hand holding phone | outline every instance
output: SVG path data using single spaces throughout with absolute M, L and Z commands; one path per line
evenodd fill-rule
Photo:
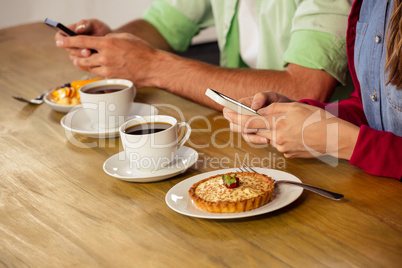
M 213 100 L 219 104 L 230 109 L 231 109 L 240 114 L 249 115 L 259 115 L 256 111 L 252 109 L 248 106 L 233 99 L 227 96 L 212 89 L 208 88 L 205 94 Z
M 50 20 L 51 19 L 46 18 L 44 22 L 45 24 L 55 28 L 61 29 L 60 30 L 69 36 L 74 36 L 79 35 L 62 24 L 58 22 Z M 91 49 L 89 50 L 93 53 L 97 53 L 97 51 L 93 49 Z

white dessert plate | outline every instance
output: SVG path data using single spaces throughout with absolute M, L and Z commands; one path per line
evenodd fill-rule
M 168 166 L 166 168 L 154 171 L 142 171 L 135 168 L 130 168 L 129 159 L 125 155 L 124 151 L 114 155 L 106 160 L 104 163 L 103 168 L 106 173 L 121 180 L 131 182 L 151 182 L 160 181 L 175 176 L 184 172 L 195 163 L 198 159 L 198 153 L 194 149 L 184 146 L 182 146 L 178 151 L 176 156 L 172 163 Z
M 70 112 L 61 119 L 61 124 L 65 129 L 65 130 L 70 132 L 87 136 L 95 138 L 114 138 L 119 136 L 119 128 L 100 129 L 89 119 L 81 105 L 77 105 Z M 128 119 L 138 116 L 154 115 L 158 114 L 158 109 L 152 105 L 141 103 L 133 102 Z
M 232 213 L 214 213 L 202 210 L 195 205 L 188 193 L 191 186 L 195 183 L 203 179 L 220 174 L 224 174 L 230 172 L 239 172 L 238 169 L 232 168 L 230 169 L 223 169 L 200 174 L 187 179 L 177 184 L 170 189 L 166 195 L 165 201 L 171 209 L 181 214 L 194 217 L 212 219 L 230 219 L 250 217 L 263 214 L 277 210 L 288 205 L 297 199 L 302 194 L 303 189 L 300 187 L 288 184 L 280 184 L 275 186 L 273 195 L 270 202 L 263 206 L 246 212 Z M 269 176 L 276 180 L 288 180 L 298 182 L 302 181 L 293 175 L 286 172 L 272 169 L 258 168 L 253 168 L 258 172 Z

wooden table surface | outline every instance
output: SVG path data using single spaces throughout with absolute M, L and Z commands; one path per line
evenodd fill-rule
M 83 144 L 96 144 L 90 148 L 81 148 L 68 139 L 60 121 L 64 114 L 53 111 L 47 104 L 36 106 L 25 104 L 12 99 L 13 94 L 33 97 L 45 90 L 72 80 L 76 80 L 88 74 L 72 65 L 63 51 L 54 46 L 54 31 L 41 23 L 35 23 L 0 30 L 0 261 L 0 267 L 187 267 L 191 265 L 202 267 L 399 267 L 402 262 L 402 184 L 396 180 L 371 176 L 342 160 L 329 163 L 316 159 L 286 159 L 272 147 L 256 148 L 229 131 L 227 122 L 220 113 L 158 89 L 152 88 L 138 90 L 135 101 L 159 106 L 159 114 L 168 114 L 189 122 L 193 130 L 190 140 L 185 144 L 199 152 L 199 159 L 195 165 L 182 174 L 159 182 L 147 183 L 126 182 L 108 175 L 102 169 L 105 160 L 122 150 L 119 138 L 97 139 L 80 136 L 74 137 Z M 253 161 L 268 168 L 278 169 L 293 174 L 306 183 L 344 194 L 343 201 L 334 201 L 306 191 L 295 202 L 274 212 L 248 218 L 215 220 L 185 216 L 170 209 L 165 202 L 166 193 L 175 185 L 195 175 L 223 168 L 238 167 L 244 161 Z

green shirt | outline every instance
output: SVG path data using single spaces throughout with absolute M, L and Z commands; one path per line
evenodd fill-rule
M 291 63 L 314 69 L 322 69 L 329 73 L 344 85 L 346 79 L 347 69 L 347 63 L 345 42 L 347 20 L 351 6 L 348 0 L 256 0 L 258 28 L 260 42 L 258 54 L 257 69 L 283 70 L 287 64 Z M 144 13 L 143 18 L 155 26 L 175 51 L 185 51 L 191 43 L 192 38 L 205 28 L 212 26 L 216 27 L 218 43 L 221 53 L 220 65 L 226 67 L 248 67 L 241 59 L 240 52 L 237 13 L 238 0 L 156 0 Z

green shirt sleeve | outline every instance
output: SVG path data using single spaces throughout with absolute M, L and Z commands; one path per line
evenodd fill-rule
M 347 73 L 346 37 L 347 19 L 350 12 L 351 5 L 350 1 L 344 0 L 331 1 L 325 0 L 304 0 L 299 2 L 298 6 L 293 18 L 290 42 L 284 56 L 285 64 L 290 63 L 299 64 L 306 67 L 325 70 L 340 82 L 345 85 Z
M 193 37 L 199 33 L 204 28 L 214 25 L 214 19 L 212 10 L 210 0 L 155 0 L 152 4 L 145 12 L 142 18 L 152 24 L 162 35 L 174 50 L 182 52 L 186 50 L 190 44 Z
M 285 64 L 291 63 L 314 69 L 321 69 L 326 71 L 343 84 L 346 84 L 347 68 L 346 41 L 344 37 L 336 41 L 334 35 L 332 34 L 310 30 L 297 30 L 292 33 L 289 45 L 285 53 L 284 58 Z
M 156 0 L 143 14 L 142 18 L 152 24 L 162 35 L 173 49 L 176 51 L 182 52 L 186 50 L 190 44 L 193 37 L 200 31 L 200 27 L 195 23 L 181 13 L 176 9 L 166 2 L 162 0 Z

